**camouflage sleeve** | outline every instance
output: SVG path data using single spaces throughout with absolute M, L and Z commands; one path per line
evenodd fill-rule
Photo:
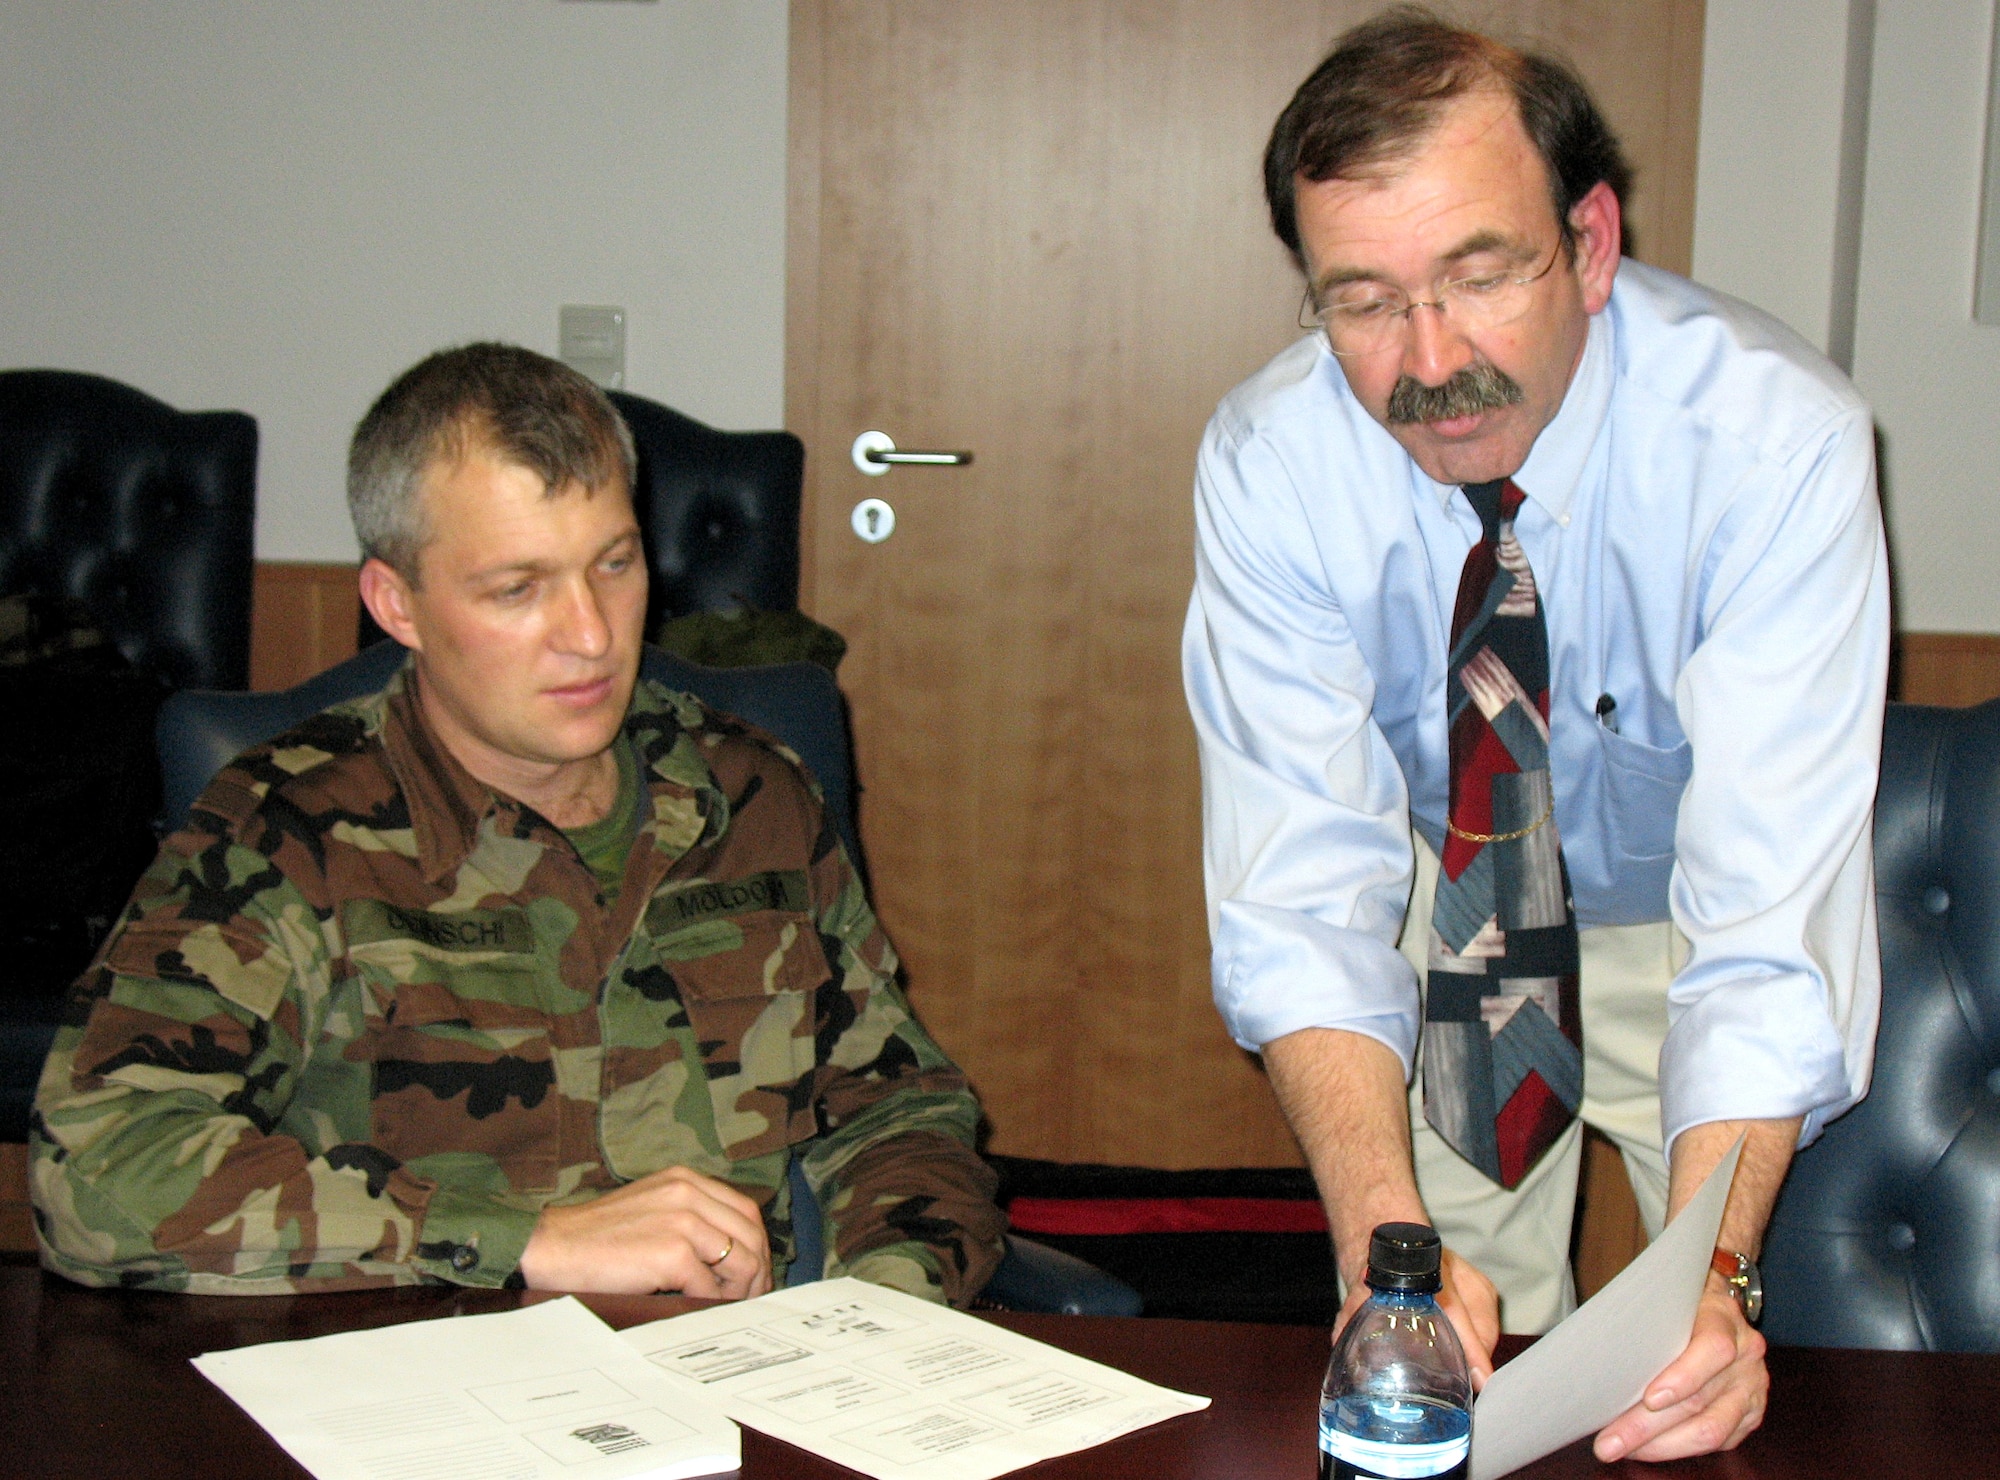
M 515 1270 L 538 1211 L 483 1191 L 414 1176 L 368 1143 L 367 1063 L 348 1063 L 339 1050 L 359 1033 L 365 1008 L 358 979 L 332 970 L 335 929 L 262 852 L 224 837 L 189 831 L 170 838 L 140 884 L 131 907 L 77 990 L 40 1082 L 32 1126 L 32 1188 L 45 1265 L 79 1282 L 247 1295 L 417 1281 L 428 1277 L 459 1283 L 499 1285 Z
M 848 1274 L 934 1300 L 966 1306 L 982 1289 L 1001 1259 L 1004 1216 L 993 1201 L 998 1179 L 973 1148 L 980 1108 L 963 1076 L 916 1019 L 894 978 L 898 963 L 843 849 L 836 842 L 814 867 L 813 885 L 823 946 L 836 973 L 840 1007 L 820 1014 L 820 1034 L 831 1037 L 817 1109 L 824 1129 L 804 1157 L 805 1172 L 825 1214 L 826 1276 Z

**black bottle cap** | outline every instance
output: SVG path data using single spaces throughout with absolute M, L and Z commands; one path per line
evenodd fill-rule
M 1372 1234 L 1367 1282 L 1373 1289 L 1435 1293 L 1440 1287 L 1441 1239 L 1433 1228 L 1422 1224 L 1398 1222 L 1379 1225 Z

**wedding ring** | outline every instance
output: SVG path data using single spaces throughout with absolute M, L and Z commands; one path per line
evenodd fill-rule
M 729 1236 L 722 1251 L 714 1259 L 704 1261 L 707 1266 L 711 1268 L 718 1266 L 726 1260 L 734 1249 L 734 1243 L 733 1236 Z

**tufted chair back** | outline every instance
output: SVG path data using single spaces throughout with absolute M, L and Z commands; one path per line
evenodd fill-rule
M 2000 704 L 2000 700 L 1969 709 L 1889 705 L 1874 835 L 1883 969 L 1883 1007 L 1871 1094 L 1797 1158 L 1775 1211 L 1764 1251 L 1767 1338 L 1783 1344 L 1958 1351 L 2000 1351 Z
M 132 663 L 172 687 L 243 688 L 248 682 L 257 429 L 252 417 L 237 411 L 184 413 L 114 380 L 63 370 L 0 371 L 0 595 L 31 589 L 77 600 Z
M 663 620 L 699 611 L 727 611 L 745 607 L 770 611 L 794 610 L 798 605 L 800 508 L 805 449 L 799 438 L 786 431 L 730 432 L 714 429 L 646 398 L 611 390 L 607 393 L 632 430 L 638 458 L 633 503 L 645 540 L 651 578 L 647 631 Z M 360 617 L 359 647 L 368 647 L 384 636 L 363 607 Z
M 730 432 L 716 430 L 646 398 L 615 391 L 608 393 L 632 429 L 638 455 L 635 508 L 647 542 L 653 584 L 648 629 L 659 620 L 698 611 L 726 611 L 746 606 L 770 612 L 798 607 L 800 503 L 805 451 L 799 438 L 786 431 Z

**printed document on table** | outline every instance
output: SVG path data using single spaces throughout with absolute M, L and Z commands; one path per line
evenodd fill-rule
M 1598 1429 L 1638 1402 L 1649 1383 L 1687 1347 L 1743 1141 L 1741 1137 L 1689 1202 L 1653 1243 L 1602 1290 L 1519 1356 L 1497 1369 L 1474 1406 L 1470 1480 L 1495 1480 Z
M 880 1480 L 987 1480 L 1031 1463 L 1089 1447 L 1172 1417 L 1206 1408 L 1210 1400 L 1165 1389 L 970 1316 L 887 1288 L 844 1278 L 790 1288 L 743 1303 L 704 1310 L 625 1330 L 621 1336 L 661 1369 L 692 1385 L 735 1420 Z
M 418 1320 L 390 1327 L 204 1354 L 193 1363 L 319 1480 L 630 1480 L 675 1480 L 738 1468 L 741 1440 L 736 1425 L 690 1390 L 665 1378 L 577 1300 L 568 1297 L 502 1313 Z

